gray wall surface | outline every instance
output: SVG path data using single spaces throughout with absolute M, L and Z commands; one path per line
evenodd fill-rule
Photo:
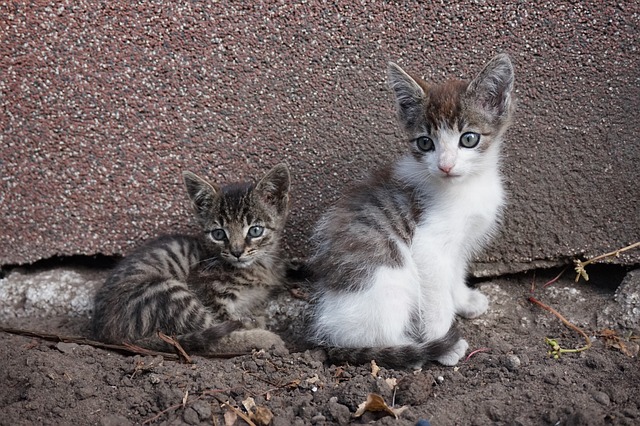
M 340 195 L 342 188 L 404 152 L 405 144 L 395 122 L 393 100 L 384 80 L 388 60 L 437 83 L 451 77 L 471 79 L 495 53 L 509 52 L 516 68 L 517 114 L 505 144 L 504 173 L 510 199 L 501 235 L 480 260 L 484 273 L 510 272 L 560 262 L 576 255 L 592 256 L 639 241 L 640 119 L 639 3 L 592 0 L 573 2 L 434 1 L 428 2 L 257 2 L 96 1 L 82 0 L 70 2 L 2 3 L 0 16 L 0 265 L 29 263 L 54 256 L 126 253 L 148 236 L 194 229 L 180 171 L 187 169 L 224 183 L 259 176 L 275 163 L 287 161 L 294 177 L 293 206 L 286 237 L 289 255 L 306 256 L 310 231 L 319 214 Z M 617 259 L 625 263 L 640 262 L 638 249 Z

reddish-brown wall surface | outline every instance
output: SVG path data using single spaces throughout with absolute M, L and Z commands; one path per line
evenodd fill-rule
M 294 179 L 293 204 L 286 241 L 291 254 L 305 255 L 310 230 L 321 211 L 340 195 L 340 189 L 403 152 L 404 146 L 394 120 L 391 94 L 385 86 L 386 63 L 391 60 L 436 82 L 448 77 L 471 78 L 496 52 L 510 52 L 516 68 L 518 112 L 505 147 L 504 169 L 510 200 L 501 237 L 482 259 L 495 271 L 508 271 L 583 253 L 593 255 L 634 242 L 639 239 L 640 124 L 639 2 L 590 0 L 577 2 L 440 1 L 394 5 L 384 2 L 257 2 L 83 1 L 7 2 L 0 5 L 0 264 L 29 263 L 43 258 L 81 254 L 122 254 L 149 236 L 192 227 L 180 171 L 188 169 L 225 182 L 259 175 L 275 163 L 287 161 Z M 622 261 L 638 262 L 637 250 Z

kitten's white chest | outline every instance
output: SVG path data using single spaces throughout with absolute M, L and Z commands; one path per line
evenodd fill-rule
M 422 220 L 415 231 L 405 269 L 416 271 L 418 293 L 414 299 L 418 306 L 418 312 L 425 327 L 423 333 L 427 339 L 438 338 L 446 333 L 459 309 L 467 307 L 468 290 L 465 283 L 468 262 L 473 254 L 479 250 L 495 225 L 503 200 L 503 193 L 499 178 L 479 180 L 468 185 L 450 188 L 433 196 Z
M 435 191 L 425 209 L 426 212 L 423 219 L 417 228 L 412 246 L 414 256 L 422 257 L 420 253 L 429 252 L 433 253 L 437 257 L 447 257 L 467 259 L 474 253 L 479 250 L 487 238 L 491 234 L 499 216 L 504 200 L 504 195 L 499 176 L 491 174 L 465 183 L 448 187 L 441 191 Z

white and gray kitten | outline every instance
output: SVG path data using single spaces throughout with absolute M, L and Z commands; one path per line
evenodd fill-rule
M 407 136 L 409 153 L 346 192 L 342 199 L 324 215 L 317 225 L 314 236 L 316 247 L 310 263 L 315 279 L 313 293 L 314 304 L 311 325 L 313 342 L 327 348 L 331 359 L 342 362 L 363 363 L 374 359 L 380 364 L 392 367 L 416 367 L 430 360 L 454 366 L 469 347 L 454 328 L 455 315 L 474 319 L 488 309 L 488 298 L 477 290 L 468 287 L 465 281 L 469 262 L 488 240 L 496 228 L 504 201 L 504 195 L 499 168 L 501 143 L 512 114 L 513 67 L 508 56 L 501 54 L 492 59 L 472 82 L 453 80 L 434 86 L 408 74 L 391 62 L 388 71 L 389 84 L 395 96 L 399 122 Z
M 256 328 L 239 330 L 248 326 L 254 327 L 260 308 L 275 290 L 283 287 L 286 267 L 280 253 L 280 242 L 288 211 L 290 179 L 287 167 L 282 163 L 268 172 L 257 184 L 241 183 L 219 186 L 188 172 L 184 172 L 184 180 L 201 232 L 196 235 L 170 235 L 150 241 L 123 259 L 112 272 L 96 295 L 92 326 L 95 338 L 114 343 L 127 342 L 154 349 L 166 350 L 171 348 L 156 335 L 158 331 L 174 336 L 186 350 L 204 353 L 213 351 L 232 352 L 283 345 L 280 337 L 268 331 Z

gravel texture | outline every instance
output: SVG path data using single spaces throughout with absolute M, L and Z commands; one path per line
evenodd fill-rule
M 498 51 L 511 53 L 516 69 L 518 111 L 504 151 L 505 182 L 511 195 L 501 239 L 481 259 L 478 274 L 509 272 L 560 261 L 576 254 L 594 255 L 632 243 L 638 236 L 640 160 L 636 135 L 640 133 L 637 110 L 640 97 L 638 41 L 640 14 L 639 2 L 598 1 L 486 2 L 471 1 L 382 4 L 378 2 L 297 3 L 269 1 L 254 2 L 84 1 L 4 2 L 0 9 L 0 265 L 28 263 L 54 256 L 106 254 L 119 256 L 150 236 L 193 227 L 179 174 L 186 168 L 224 182 L 252 178 L 282 160 L 290 164 L 294 181 L 293 203 L 286 243 L 293 255 L 306 256 L 309 231 L 322 211 L 339 196 L 342 188 L 405 150 L 394 120 L 392 99 L 385 83 L 386 63 L 391 60 L 436 82 L 449 77 L 471 78 Z M 640 261 L 637 249 L 617 259 L 626 264 Z

